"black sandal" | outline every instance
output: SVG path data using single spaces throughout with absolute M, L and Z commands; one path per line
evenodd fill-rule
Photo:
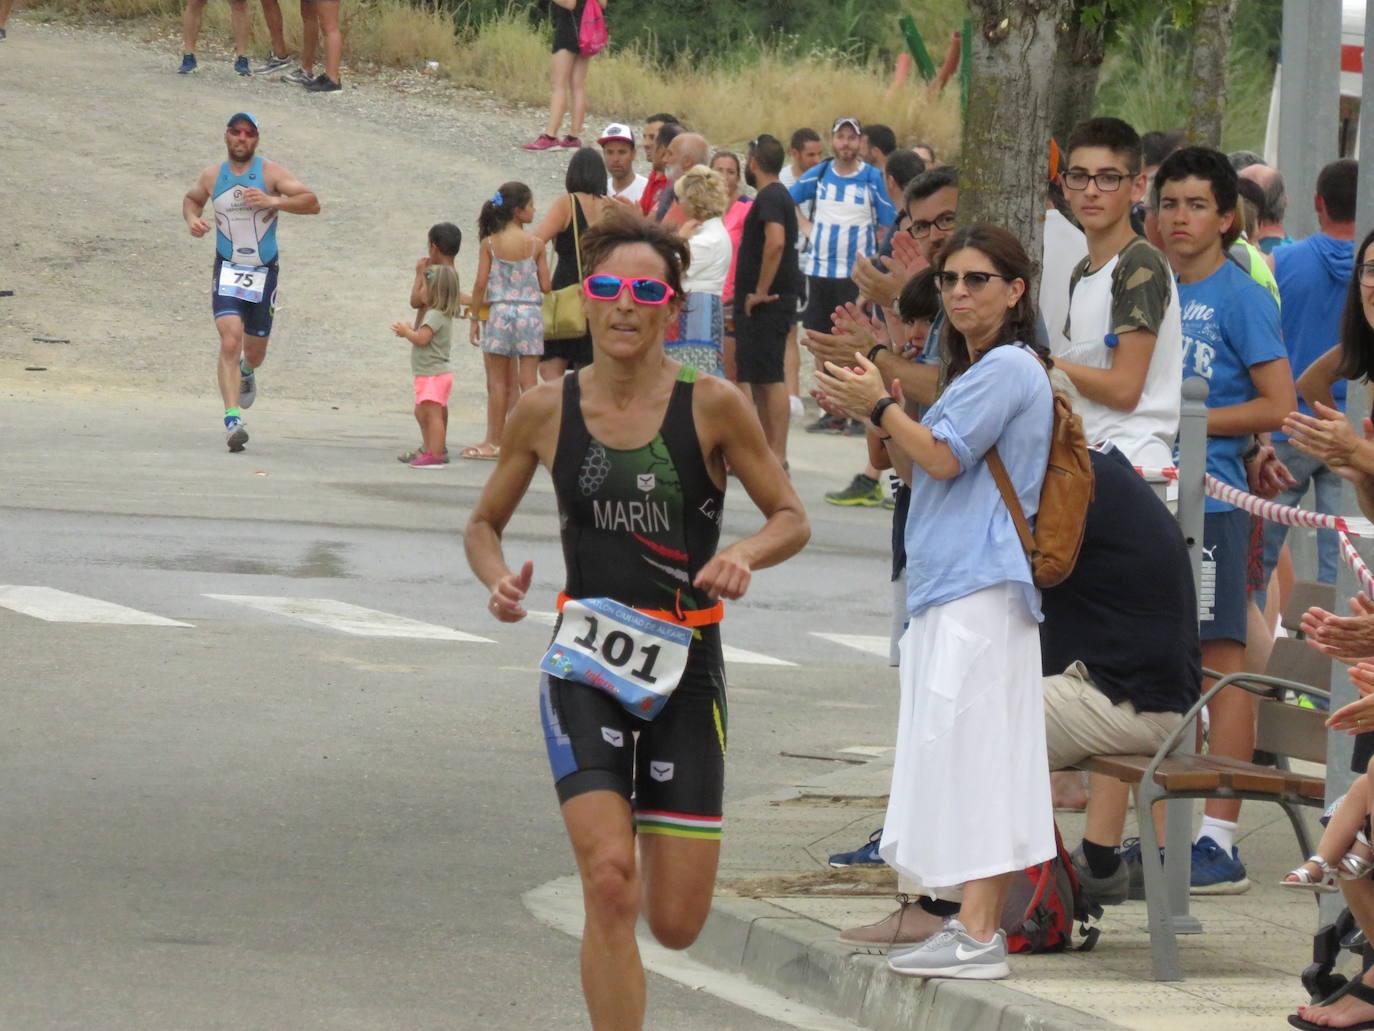
M 1374 1019 L 1339 1027 L 1331 1025 L 1313 1023 L 1292 1013 L 1288 1018 L 1289 1025 L 1302 1031 L 1374 1031 Z M 1367 987 L 1357 977 L 1317 1005 L 1328 1005 L 1348 994 L 1370 1005 L 1374 1005 L 1374 988 Z

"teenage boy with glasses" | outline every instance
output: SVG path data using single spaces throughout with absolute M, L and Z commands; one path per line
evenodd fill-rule
M 1133 205 L 1143 199 L 1146 183 L 1141 168 L 1141 139 L 1131 126 L 1116 118 L 1093 118 L 1078 125 L 1069 136 L 1067 147 L 1068 170 L 1059 177 L 1070 205 L 1085 234 L 1089 253 L 1075 268 L 1069 282 L 1069 315 L 1064 331 L 1067 342 L 1055 341 L 1054 363 L 1069 376 L 1080 396 L 1076 406 L 1089 440 L 1111 440 L 1134 465 L 1155 469 L 1172 465 L 1172 450 L 1178 427 L 1181 393 L 1182 365 L 1180 310 L 1171 271 L 1165 257 L 1136 232 L 1129 219 Z
M 1276 430 L 1297 402 L 1288 357 L 1280 335 L 1278 306 L 1270 294 L 1225 255 L 1237 234 L 1237 176 L 1224 154 L 1210 148 L 1186 147 L 1166 157 L 1155 175 L 1153 205 L 1168 261 L 1177 276 L 1184 346 L 1184 376 L 1201 375 L 1209 383 L 1207 473 L 1238 489 L 1248 490 L 1246 465 L 1261 453 L 1254 435 Z M 1204 528 L 1200 626 L 1202 665 L 1223 675 L 1243 669 L 1247 626 L 1247 567 L 1251 550 L 1250 515 L 1219 500 L 1207 498 Z M 1241 801 L 1211 799 L 1206 804 L 1203 822 L 1192 850 L 1192 893 L 1197 894 L 1234 894 L 1248 889 L 1246 871 L 1233 844 Z M 1250 761 L 1254 750 L 1255 710 L 1253 695 L 1230 686 L 1209 702 L 1211 754 Z

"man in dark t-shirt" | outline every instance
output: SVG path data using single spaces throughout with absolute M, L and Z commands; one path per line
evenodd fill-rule
M 1195 589 L 1183 534 L 1169 510 L 1116 447 L 1090 451 L 1095 480 L 1095 496 L 1088 510 L 1083 547 L 1072 574 L 1059 586 L 1043 591 L 1041 641 L 1048 752 L 1051 770 L 1063 769 L 1095 754 L 1153 754 L 1200 695 L 1201 667 Z M 1108 777 L 1093 777 L 1083 844 L 1073 854 L 1086 892 L 1104 905 L 1125 901 L 1129 875 L 1118 853 L 1128 802 L 1128 786 Z
M 749 147 L 745 179 L 758 190 L 742 227 L 736 266 L 734 318 L 738 383 L 748 385 L 769 445 L 781 463 L 786 461 L 786 443 L 790 412 L 784 366 L 785 347 L 791 318 L 802 285 L 796 250 L 798 225 L 795 205 L 788 190 L 778 180 L 785 154 L 782 143 L 773 137 L 764 134 Z

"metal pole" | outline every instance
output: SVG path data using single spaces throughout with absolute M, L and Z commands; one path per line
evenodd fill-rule
M 1360 169 L 1357 205 L 1357 225 L 1367 228 L 1374 223 L 1374 80 L 1374 76 L 1368 79 L 1363 79 L 1359 123 L 1360 127 L 1358 156 Z M 1364 33 L 1364 52 L 1374 58 L 1374 0 L 1367 0 Z M 1363 237 L 1357 232 L 1357 238 Z
M 1201 578 L 1205 504 L 1204 476 L 1206 467 L 1208 383 L 1200 377 L 1192 376 L 1183 381 L 1179 437 L 1179 491 L 1178 514 L 1187 547 L 1199 605 L 1202 601 L 1203 586 Z M 1165 855 L 1165 877 L 1174 932 L 1181 934 L 1201 933 L 1201 923 L 1189 913 L 1189 895 L 1193 806 L 1191 800 L 1175 799 L 1166 802 Z M 1194 733 L 1184 734 L 1179 754 L 1191 753 Z
M 1290 202 L 1284 228 L 1297 240 L 1318 231 L 1313 203 L 1318 174 L 1324 165 L 1338 156 L 1339 90 L 1342 0 L 1284 0 L 1281 51 L 1282 66 L 1278 155 L 1279 168 L 1284 177 Z

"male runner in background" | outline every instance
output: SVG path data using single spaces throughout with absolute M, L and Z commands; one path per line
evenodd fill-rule
M 241 111 L 230 118 L 225 133 L 228 160 L 205 169 L 183 199 L 183 217 L 193 238 L 207 235 L 211 226 L 202 216 L 207 202 L 212 203 L 215 215 L 216 251 L 212 276 L 212 310 L 220 341 L 217 378 L 225 409 L 224 424 L 229 451 L 241 452 L 249 437 L 240 410 L 252 405 L 257 393 L 254 371 L 264 360 L 274 314 L 278 280 L 277 213 L 316 214 L 321 209 L 317 197 L 281 165 L 256 156 L 260 127 L 253 115 Z

